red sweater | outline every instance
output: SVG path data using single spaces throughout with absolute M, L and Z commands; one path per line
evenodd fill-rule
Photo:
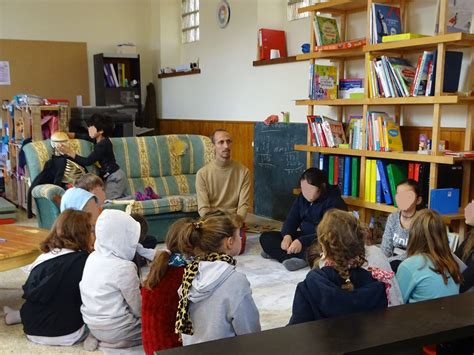
M 143 347 L 146 354 L 152 354 L 156 351 L 182 346 L 178 339 L 178 335 L 174 333 L 178 301 L 178 296 L 177 291 L 181 284 L 184 271 L 184 267 L 169 267 L 164 277 L 151 291 L 144 288 L 141 289 L 142 299 L 142 335 Z

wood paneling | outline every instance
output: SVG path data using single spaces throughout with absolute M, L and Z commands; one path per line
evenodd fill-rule
M 196 134 L 210 136 L 214 130 L 221 128 L 227 130 L 231 135 L 233 140 L 232 155 L 233 159 L 240 162 L 249 168 L 251 179 L 250 202 L 251 210 L 253 210 L 253 134 L 254 122 L 232 121 L 199 120 L 191 119 L 159 119 L 159 134 Z

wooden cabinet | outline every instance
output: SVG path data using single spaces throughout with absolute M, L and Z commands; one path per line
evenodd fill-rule
M 334 0 L 299 9 L 310 12 L 310 37 L 311 49 L 316 45 L 313 24 L 315 13 L 328 14 L 339 17 L 341 41 L 346 39 L 348 18 L 353 12 L 367 12 L 366 29 L 367 46 L 357 48 L 331 51 L 314 52 L 297 56 L 297 60 L 309 60 L 312 65 L 320 59 L 331 59 L 338 67 L 339 78 L 343 78 L 350 60 L 365 58 L 366 74 L 364 80 L 365 95 L 362 99 L 311 100 L 305 99 L 296 100 L 296 105 L 307 106 L 308 115 L 316 114 L 319 106 L 332 106 L 336 108 L 339 122 L 347 120 L 346 107 L 357 106 L 361 108 L 362 118 L 361 140 L 365 143 L 367 134 L 366 120 L 367 112 L 382 105 L 392 106 L 398 121 L 404 114 L 404 106 L 409 105 L 428 105 L 432 107 L 432 151 L 428 154 L 420 154 L 416 152 L 387 152 L 333 148 L 312 147 L 309 131 L 307 145 L 297 145 L 294 149 L 308 152 L 308 164 L 312 167 L 311 152 L 317 152 L 325 154 L 356 156 L 360 156 L 360 178 L 365 176 L 366 159 L 371 158 L 430 163 L 429 190 L 437 188 L 439 164 L 450 164 L 461 163 L 463 167 L 463 177 L 461 197 L 461 209 L 458 214 L 446 217 L 447 221 L 460 220 L 461 230 L 464 226 L 462 208 L 470 201 L 471 159 L 448 156 L 439 151 L 438 144 L 440 140 L 441 122 L 441 113 L 443 105 L 467 105 L 466 131 L 462 150 L 472 150 L 474 115 L 474 97 L 461 94 L 447 94 L 442 92 L 446 50 L 452 48 L 472 48 L 474 44 L 474 35 L 463 33 L 445 33 L 441 30 L 438 35 L 395 42 L 375 44 L 369 44 L 371 11 L 373 3 L 388 3 L 384 1 L 360 0 L 351 1 L 344 0 Z M 369 94 L 368 63 L 372 55 L 393 55 L 402 57 L 409 53 L 416 53 L 428 49 L 437 50 L 437 61 L 435 91 L 434 96 L 382 98 L 371 98 Z M 392 212 L 396 210 L 395 206 L 367 202 L 362 197 L 366 188 L 364 178 L 359 179 L 359 198 L 349 197 L 345 198 L 347 204 L 358 209 L 363 220 L 368 221 L 373 211 Z M 390 3 L 400 7 L 401 19 L 404 32 L 411 32 L 407 25 L 407 0 L 390 1 Z M 439 24 L 441 29 L 446 28 L 446 14 L 447 0 L 441 0 Z M 473 87 L 474 82 L 473 75 L 470 75 L 469 87 Z M 468 65 L 472 68 L 472 56 L 471 61 Z

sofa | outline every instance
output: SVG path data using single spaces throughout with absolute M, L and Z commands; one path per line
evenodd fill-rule
M 163 135 L 161 136 L 111 138 L 117 162 L 125 173 L 127 177 L 127 193 L 133 198 L 136 192 L 143 192 L 148 185 L 161 197 L 157 199 L 120 204 L 114 203 L 104 204 L 104 208 L 126 209 L 143 214 L 149 223 L 149 234 L 156 237 L 158 241 L 163 241 L 169 226 L 180 217 L 197 217 L 197 200 L 195 190 L 195 179 L 197 171 L 203 166 L 213 159 L 212 141 L 207 137 L 198 135 Z M 38 226 L 45 228 L 50 228 L 59 213 L 56 200 L 64 193 L 63 189 L 54 185 L 39 185 L 33 189 L 32 195 L 37 207 Z M 27 144 L 24 148 L 29 175 L 32 181 L 40 173 L 45 162 L 50 158 L 52 151 L 49 140 Z M 92 148 L 92 143 L 81 140 L 71 140 L 72 147 L 79 155 L 88 155 Z M 95 167 L 87 167 L 90 172 L 96 172 Z

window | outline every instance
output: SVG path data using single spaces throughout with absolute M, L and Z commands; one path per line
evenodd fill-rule
M 182 36 L 182 43 L 188 43 L 200 40 L 199 39 L 199 0 L 182 0 L 181 10 Z
M 309 16 L 309 12 L 302 13 L 298 13 L 298 9 L 302 7 L 304 7 L 312 5 L 321 1 L 317 0 L 288 0 L 287 13 L 287 17 L 288 21 L 299 20 L 297 19 L 305 18 Z

